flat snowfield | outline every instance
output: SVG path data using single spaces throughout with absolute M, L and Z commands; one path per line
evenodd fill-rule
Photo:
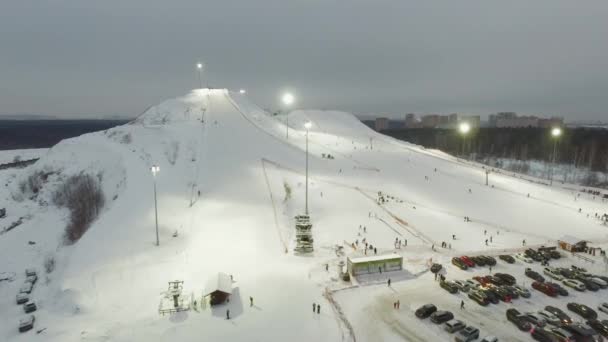
M 459 271 L 448 264 L 452 256 L 467 254 L 497 254 L 522 250 L 524 239 L 528 246 L 553 245 L 564 234 L 602 244 L 608 241 L 608 229 L 594 214 L 606 212 L 607 203 L 579 191 L 578 186 L 549 185 L 491 172 L 487 187 L 483 167 L 375 133 L 349 113 L 329 111 L 293 111 L 288 120 L 273 118 L 241 95 L 222 89 L 200 89 L 150 108 L 131 124 L 63 141 L 48 151 L 38 162 L 24 169 L 0 171 L 0 208 L 6 208 L 6 218 L 0 218 L 0 341 L 437 341 L 454 339 L 439 327 L 417 320 L 412 311 L 430 301 L 481 329 L 482 335 L 495 334 L 503 341 L 531 339 L 505 322 L 506 303 L 482 308 L 468 300 L 466 314 L 457 308 L 463 295 L 451 295 L 439 287 L 428 270 L 430 259 L 444 263 L 449 278 L 468 278 L 488 270 Z M 101 185 L 106 204 L 84 236 L 74 244 L 64 244 L 64 232 L 69 219 L 68 211 L 55 205 L 54 194 L 68 177 L 80 174 L 92 175 Z M 365 256 L 364 241 L 374 246 L 376 255 L 398 253 L 404 257 L 404 271 L 366 276 L 344 283 L 339 276 L 347 256 Z M 308 206 L 313 226 L 314 253 L 296 255 L 295 216 L 305 211 L 307 134 L 309 157 Z M 18 322 L 25 314 L 15 297 L 24 283 L 26 268 L 36 268 L 39 278 L 29 298 L 37 304 L 34 329 L 19 334 Z M 206 300 L 206 284 L 220 272 L 232 275 L 232 294 L 229 302 L 211 307 Z M 158 309 L 165 306 L 168 281 L 184 281 L 179 304 L 185 311 L 162 315 Z M 529 300 L 519 300 L 510 305 L 539 309 L 551 301 L 538 292 Z M 607 300 L 608 290 L 580 295 L 580 300 L 591 304 Z M 496 268 L 524 280 L 522 264 L 508 265 L 500 262 Z M 156 246 L 154 187 L 156 185 L 160 246 Z M 603 261 L 598 257 L 593 267 L 604 273 Z M 579 263 L 578 259 L 564 258 L 560 263 Z M 149 170 L 154 165 L 160 168 L 155 178 Z M 398 311 L 391 304 L 398 300 L 402 303 Z M 309 120 L 312 126 L 307 133 L 303 125 Z

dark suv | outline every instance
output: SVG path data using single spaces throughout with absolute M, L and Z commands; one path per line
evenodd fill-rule
M 437 309 L 435 305 L 431 304 L 426 304 L 416 310 L 415 313 L 416 317 L 423 319 L 428 317 L 432 314 L 437 311 Z
M 567 304 L 567 308 L 571 311 L 575 312 L 581 316 L 586 319 L 597 319 L 597 313 L 591 308 L 583 304 L 575 303 L 572 302 Z
M 467 270 L 468 268 L 468 266 L 459 258 L 455 257 L 453 258 L 452 259 L 452 264 L 459 268 L 463 270 Z
M 525 275 L 532 279 L 533 279 L 539 282 L 544 282 L 544 277 L 537 272 L 534 271 L 530 268 L 526 268 L 525 271 Z
M 558 317 L 562 323 L 563 324 L 568 324 L 572 323 L 572 320 L 568 314 L 567 314 L 562 310 L 556 307 L 550 306 L 546 306 L 545 309 L 546 311 L 551 313 Z
M 506 315 L 507 319 L 517 326 L 521 331 L 530 331 L 532 327 L 532 326 L 522 315 L 518 310 L 511 308 L 506 311 Z
M 451 320 L 455 317 L 454 316 L 451 312 L 447 311 L 437 311 L 430 316 L 430 320 L 434 323 L 437 324 L 441 324 Z
M 501 280 L 505 285 L 509 285 L 511 286 L 515 284 L 516 283 L 516 279 L 512 275 L 504 273 L 496 273 L 495 272 L 494 277 L 501 279 Z
M 458 288 L 456 284 L 455 284 L 451 281 L 441 281 L 440 283 L 440 287 L 441 287 L 450 293 L 454 294 L 458 292 Z

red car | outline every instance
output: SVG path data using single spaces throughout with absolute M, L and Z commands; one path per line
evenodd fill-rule
M 547 284 L 536 281 L 532 283 L 532 288 L 533 288 L 551 297 L 555 297 L 559 294 L 558 293 L 554 287 Z
M 474 280 L 478 282 L 483 286 L 485 286 L 489 284 L 491 284 L 489 276 L 474 276 L 473 279 Z
M 463 263 L 464 263 L 469 267 L 474 267 L 475 265 L 475 264 L 471 259 L 466 256 L 461 256 L 460 258 Z

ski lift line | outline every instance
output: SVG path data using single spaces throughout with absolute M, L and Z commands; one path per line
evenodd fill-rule
M 260 125 L 249 118 L 240 107 L 228 94 L 224 93 L 224 95 L 236 110 L 251 124 L 255 127 L 262 131 L 262 132 L 283 143 L 287 143 L 287 145 L 301 152 L 305 153 L 299 148 L 295 146 L 291 143 L 289 141 L 285 141 L 282 136 L 280 137 L 270 132 L 269 132 Z M 332 149 L 326 145 L 321 144 L 311 141 L 310 144 L 322 147 L 330 151 L 335 154 L 342 156 L 342 157 L 351 161 L 356 164 L 359 164 L 367 167 L 371 169 L 375 169 L 379 172 L 380 170 L 375 167 L 359 161 L 350 157 L 346 154 Z M 304 134 L 298 130 L 294 130 L 301 136 Z M 264 113 L 266 112 L 259 109 Z
M 285 253 L 288 253 L 288 246 L 286 241 L 281 232 L 281 229 L 279 223 L 277 211 L 273 194 L 271 188 L 265 165 L 263 160 L 261 160 L 261 163 L 265 181 L 268 189 L 269 196 L 272 206 L 275 225 L 277 232 L 280 241 L 283 246 Z
M 375 217 L 375 218 L 383 223 L 389 228 L 393 231 L 400 236 L 403 236 L 403 234 L 394 228 L 387 222 L 383 219 L 379 217 Z

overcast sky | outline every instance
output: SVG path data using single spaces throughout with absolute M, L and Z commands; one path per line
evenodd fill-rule
M 197 85 L 196 62 L 201 59 L 206 65 L 204 81 L 214 87 L 237 89 L 244 87 L 257 103 L 266 108 L 277 108 L 280 90 L 290 89 L 296 94 L 299 108 L 341 109 L 360 114 L 374 114 L 401 117 L 406 113 L 438 113 L 461 112 L 483 114 L 502 111 L 564 116 L 569 120 L 608 119 L 608 0 L 517 0 L 499 1 L 477 0 L 394 0 L 340 0 L 330 1 L 300 0 L 191 1 L 141 0 L 66 1 L 58 0 L 0 0 L 0 113 L 67 114 L 75 116 L 98 117 L 117 114 L 134 116 L 161 100 L 186 93 Z

